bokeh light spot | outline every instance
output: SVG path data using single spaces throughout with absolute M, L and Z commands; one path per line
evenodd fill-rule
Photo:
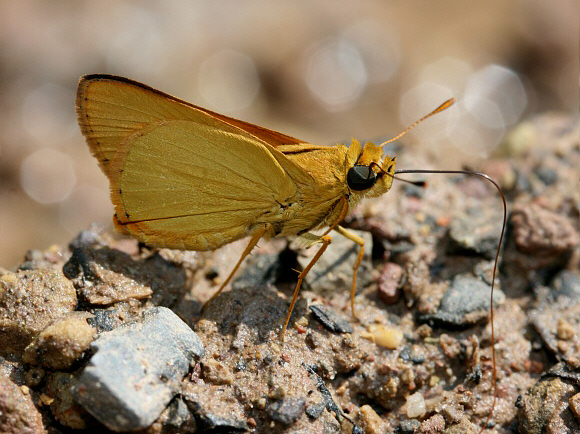
M 76 182 L 76 177 L 71 157 L 61 152 L 49 148 L 45 148 L 35 152 L 30 155 L 22 162 L 20 178 L 21 185 L 26 194 L 34 200 L 42 204 L 51 204 L 60 202 L 68 196 L 74 187 Z

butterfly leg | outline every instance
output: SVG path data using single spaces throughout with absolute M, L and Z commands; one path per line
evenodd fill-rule
M 242 254 L 240 258 L 235 266 L 225 281 L 221 284 L 219 288 L 204 304 L 202 310 L 206 308 L 221 292 L 230 281 L 245 258 L 249 255 L 260 239 L 267 231 L 270 227 L 270 225 L 266 224 L 257 232 L 253 235 L 248 245 Z
M 280 335 L 281 340 L 283 341 L 286 330 L 297 298 L 299 294 L 302 282 L 304 278 L 322 255 L 332 241 L 332 237 L 327 234 L 337 227 L 339 222 L 343 220 L 348 213 L 348 200 L 346 197 L 342 197 L 339 201 L 337 205 L 339 211 L 338 216 L 334 222 L 335 223 L 330 224 L 328 230 L 322 235 L 318 241 L 322 243 L 321 247 L 304 270 L 299 274 L 297 283 L 283 329 Z M 354 237 L 357 237 L 353 234 L 350 234 Z M 361 242 L 365 243 L 360 239 Z
M 356 285 L 357 280 L 358 270 L 364 256 L 364 239 L 356 235 L 340 226 L 336 226 L 335 230 L 342 235 L 351 240 L 360 246 L 357 258 L 353 267 L 353 277 L 351 289 L 351 303 L 352 315 L 356 320 L 355 307 Z
M 299 294 L 302 282 L 304 278 L 308 273 L 313 266 L 318 260 L 332 241 L 332 237 L 327 235 L 323 235 L 320 239 L 322 245 L 321 247 L 303 271 L 299 274 L 298 279 L 291 303 L 285 322 L 284 326 L 280 335 L 281 340 L 284 340 L 284 336 L 292 314 L 297 298 Z

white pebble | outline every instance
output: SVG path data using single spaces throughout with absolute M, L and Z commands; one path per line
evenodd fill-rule
M 426 413 L 426 404 L 424 399 L 421 393 L 417 392 L 407 398 L 406 404 L 407 408 L 407 416 L 410 418 L 418 418 L 422 416 Z

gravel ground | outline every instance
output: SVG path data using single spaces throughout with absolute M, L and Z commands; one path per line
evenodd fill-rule
M 210 253 L 149 250 L 131 240 L 114 238 L 96 226 L 79 234 L 68 246 L 29 252 L 17 270 L 0 270 L 0 432 L 14 433 L 136 431 L 143 433 L 243 432 L 264 433 L 477 433 L 486 422 L 493 400 L 489 292 L 494 252 L 501 228 L 501 202 L 495 189 L 477 177 L 430 175 L 426 190 L 399 183 L 384 198 L 363 204 L 344 224 L 369 238 L 356 296 L 357 321 L 351 317 L 349 292 L 354 251 L 338 234 L 307 280 L 283 342 L 279 338 L 295 282 L 296 272 L 314 252 L 293 249 L 284 239 L 260 243 L 231 286 L 201 312 L 201 308 L 245 248 L 245 240 Z M 485 433 L 571 433 L 580 431 L 580 140 L 580 119 L 546 113 L 516 127 L 483 170 L 499 181 L 508 199 L 508 227 L 502 251 L 495 297 L 497 400 Z M 429 168 L 429 155 L 410 155 L 403 147 L 395 150 L 399 168 Z M 133 392 L 151 387 L 157 392 L 142 396 Z M 87 401 L 86 390 L 96 390 Z M 120 386 L 105 386 L 110 379 Z

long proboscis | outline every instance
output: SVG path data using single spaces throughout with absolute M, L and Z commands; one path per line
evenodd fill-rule
M 455 103 L 455 98 L 450 98 L 434 110 L 411 125 L 404 130 L 396 136 L 380 144 L 381 147 L 393 142 L 397 140 L 403 136 L 416 126 L 432 116 L 441 112 L 445 110 Z
M 492 278 L 490 300 L 491 343 L 493 368 L 492 372 L 493 394 L 493 398 L 491 410 L 480 432 L 481 433 L 489 423 L 496 405 L 497 393 L 497 373 L 496 358 L 495 341 L 494 318 L 494 307 L 493 296 L 495 287 L 495 283 L 500 253 L 506 227 L 507 219 L 507 204 L 505 196 L 498 183 L 485 173 L 473 171 L 459 170 L 445 170 L 411 169 L 409 170 L 399 170 L 395 172 L 395 175 L 415 173 L 416 174 L 460 174 L 478 176 L 492 183 L 500 194 L 503 204 L 503 223 L 497 250 L 495 256 Z M 387 175 L 391 176 L 395 179 L 401 180 L 403 179 L 394 176 L 385 171 Z M 438 110 L 445 105 L 444 103 Z

